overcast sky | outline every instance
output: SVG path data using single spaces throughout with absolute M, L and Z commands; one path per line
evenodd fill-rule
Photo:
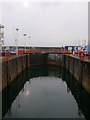
M 3 2 L 1 6 L 0 7 L 0 11 L 2 14 L 2 22 L 5 26 L 5 44 L 8 45 L 15 45 L 16 33 L 16 28 L 19 28 L 19 45 L 23 45 L 27 44 L 27 46 L 58 46 L 67 45 L 78 44 L 83 43 L 84 40 L 88 40 L 88 2 L 55 2 L 54 0 L 49 2 L 47 2 L 44 0 L 44 2 L 40 2 L 41 1 L 40 0 L 36 0 L 39 1 L 39 2 Z M 24 40 L 23 32 L 27 34 L 27 36 L 26 40 Z M 2 6 L 2 10 L 1 12 L 1 8 Z M 1 15 L 0 18 L 1 20 Z M 31 38 L 28 37 L 30 36 Z

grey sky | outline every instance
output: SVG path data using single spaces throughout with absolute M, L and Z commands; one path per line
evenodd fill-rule
M 78 40 L 83 41 L 85 38 L 87 41 L 88 37 L 88 3 L 86 2 L 74 2 L 76 3 L 70 2 L 29 2 L 29 6 L 25 7 L 22 2 L 4 2 L 2 5 L 2 22 L 5 26 L 5 44 L 8 45 L 15 45 L 16 33 L 15 29 L 17 26 L 20 30 L 19 31 L 19 45 L 25 45 L 25 41 L 23 35 L 23 33 L 27 33 L 27 37 L 26 42 L 27 45 L 36 46 L 53 46 L 72 45 L 75 40 L 77 45 L 78 41 Z M 31 38 L 27 38 L 30 36 L 31 36 Z

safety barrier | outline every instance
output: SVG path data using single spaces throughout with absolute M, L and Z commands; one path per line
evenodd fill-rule
M 10 60 L 10 52 L 5 52 L 5 58 L 6 60 Z
M 23 50 L 18 50 L 18 55 L 23 56 Z
M 84 60 L 85 58 L 89 60 L 90 60 L 90 51 L 84 51 L 78 50 L 74 50 L 74 54 L 72 55 L 77 56 L 80 58 L 78 59 Z
M 90 51 L 74 50 L 72 51 L 73 50 L 59 49 L 30 49 L 26 50 L 18 50 L 18 55 L 23 56 L 24 54 L 35 53 L 41 53 L 39 54 L 44 53 L 50 53 L 63 54 L 67 54 L 68 56 L 73 55 L 79 57 L 79 59 L 84 60 L 84 58 L 88 58 L 86 59 L 90 60 Z M 10 55 L 11 57 L 10 52 L 5 52 L 5 59 L 8 59 L 6 60 L 10 59 Z M 17 55 L 17 54 L 16 53 L 16 55 Z
M 67 55 L 70 56 L 72 52 L 71 50 L 68 50 Z

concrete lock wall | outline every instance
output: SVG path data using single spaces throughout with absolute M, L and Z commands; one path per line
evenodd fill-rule
M 82 85 L 90 94 L 90 63 L 83 61 L 82 62 Z
M 80 73 L 79 68 L 79 60 L 78 59 L 74 59 L 74 77 L 78 80 L 76 81 L 80 82 L 79 79 L 80 75 L 79 77 L 79 71 Z M 70 60 L 70 62 L 71 62 L 71 61 Z
M 39 65 L 46 64 L 48 55 L 46 54 L 27 54 L 27 55 L 15 57 L 10 59 L 11 60 L 3 60 L 2 65 L 2 89 L 3 89 L 7 86 L 9 86 L 20 73 L 28 67 L 30 67 L 32 65 Z
M 74 58 L 73 57 L 69 57 L 70 65 L 69 64 L 69 69 L 70 73 L 72 73 L 73 75 L 74 71 Z
M 11 59 L 10 62 L 10 80 L 12 83 L 13 79 L 15 79 L 18 74 L 17 71 L 17 58 L 13 59 Z
M 48 55 L 46 54 L 30 54 L 30 65 L 39 65 L 46 64 Z
M 64 67 L 72 74 L 73 74 L 73 75 L 77 80 L 79 83 L 79 60 L 70 56 L 65 55 L 65 63 Z
M 3 61 L 5 62 L 2 62 L 2 89 L 4 89 L 7 85 L 7 61 Z
M 11 61 L 5 60 L 2 62 L 2 88 L 3 90 L 6 86 L 10 85 L 12 81 L 14 81 L 15 78 L 24 70 L 29 67 L 33 65 L 47 65 L 45 64 L 54 65 L 58 65 L 66 68 L 76 79 L 80 85 L 84 87 L 86 91 L 90 93 L 90 69 L 89 71 L 90 67 L 90 62 L 80 61 L 79 60 L 77 57 L 70 56 L 62 54 L 39 54 L 35 53 L 37 54 L 29 54 L 22 56 L 15 57 L 11 59 L 9 60 Z
M 26 60 L 27 56 L 27 55 L 23 55 L 25 56 L 20 56 L 13 58 L 9 60 L 4 60 L 2 63 L 2 89 L 3 89 L 7 86 L 11 84 L 11 83 L 22 71 L 26 69 L 27 65 L 28 66 L 26 61 L 27 59 Z
M 62 62 L 63 58 L 62 54 L 48 54 L 48 59 L 47 64 L 51 65 L 62 66 Z
M 81 61 L 76 57 L 75 57 L 64 55 L 65 60 L 64 65 L 64 66 L 75 78 L 82 87 L 89 93 L 90 93 L 90 69 L 89 71 L 90 67 L 90 62 L 85 61 L 81 60 Z
M 12 83 L 13 79 L 15 79 L 18 74 L 20 74 L 24 69 L 25 71 L 26 65 L 26 57 L 28 56 L 20 56 L 22 57 L 15 58 L 10 60 L 10 80 Z
M 21 66 L 23 66 L 22 62 L 23 56 L 22 57 L 18 57 L 17 60 L 17 69 L 19 75 L 22 71 L 23 67 Z

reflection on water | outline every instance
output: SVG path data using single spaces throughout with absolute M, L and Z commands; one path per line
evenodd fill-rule
M 24 71 L 12 84 L 10 88 L 6 88 L 3 92 L 3 117 L 8 118 L 83 118 L 90 119 L 90 113 L 89 115 L 90 105 L 90 96 L 77 84 L 76 80 L 74 80 L 73 76 L 68 73 L 67 71 L 60 67 L 43 66 L 39 67 L 41 66 L 37 67 L 32 67 L 28 70 Z
M 67 85 L 71 91 L 71 92 L 74 97 L 74 98 L 76 101 L 78 105 L 78 113 L 81 117 L 82 113 L 83 113 L 86 119 L 90 119 L 90 95 L 82 88 L 78 85 L 76 80 L 74 79 L 72 75 L 70 75 L 65 69 L 63 72 L 63 79 L 67 84 Z

